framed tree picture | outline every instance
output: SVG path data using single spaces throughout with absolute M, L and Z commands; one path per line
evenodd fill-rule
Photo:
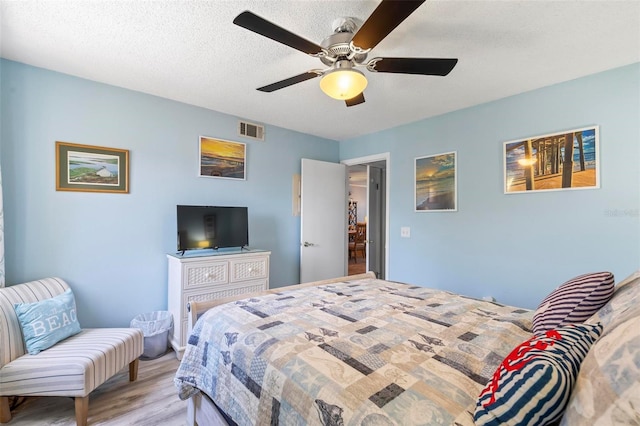
M 246 146 L 244 143 L 234 142 L 209 137 L 201 136 L 199 148 L 199 176 L 206 177 L 231 179 L 246 180 L 245 168 L 246 160 Z
M 56 190 L 62 191 L 129 193 L 129 150 L 61 142 L 57 141 L 56 146 Z
M 550 134 L 535 136 L 530 138 L 505 142 L 503 152 L 504 178 L 504 190 L 505 194 L 560 190 L 599 188 L 599 126 L 592 126 Z
M 445 153 L 415 158 L 414 200 L 415 212 L 421 212 L 452 211 L 457 211 L 457 193 L 456 152 Z

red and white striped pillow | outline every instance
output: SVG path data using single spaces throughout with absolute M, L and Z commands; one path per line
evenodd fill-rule
M 533 332 L 537 335 L 561 326 L 569 324 L 582 323 L 590 317 L 609 301 L 614 291 L 614 275 L 610 272 L 598 272 L 578 276 L 562 284 L 548 295 L 540 304 L 534 313 L 533 322 Z

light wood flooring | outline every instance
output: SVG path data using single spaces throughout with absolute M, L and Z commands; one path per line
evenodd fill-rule
M 171 351 L 156 360 L 140 361 L 137 382 L 128 382 L 128 367 L 123 370 L 92 392 L 89 397 L 89 406 L 88 425 L 102 425 L 181 426 L 186 425 L 186 412 L 187 402 L 179 399 L 173 381 L 174 376 L 179 364 L 174 352 Z M 65 397 L 29 397 L 12 412 L 13 418 L 6 426 L 30 426 L 39 425 L 75 426 L 74 399 Z

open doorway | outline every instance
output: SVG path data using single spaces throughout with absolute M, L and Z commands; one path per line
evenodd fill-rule
M 366 254 L 368 214 L 368 167 L 365 165 L 354 165 L 347 167 L 348 197 L 348 275 L 354 275 L 367 272 L 367 256 Z
M 387 200 L 388 165 L 389 153 L 342 161 L 347 167 L 347 189 L 348 193 L 347 208 L 349 223 L 349 250 L 347 250 L 347 262 L 349 275 L 370 271 L 375 272 L 377 277 L 385 279 L 387 274 L 388 256 L 386 248 L 388 235 Z M 360 238 L 364 228 L 365 237 Z

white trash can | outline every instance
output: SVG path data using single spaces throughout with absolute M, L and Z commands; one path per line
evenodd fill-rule
M 169 345 L 169 333 L 173 326 L 173 318 L 170 312 L 166 311 L 155 311 L 138 315 L 130 322 L 130 327 L 142 330 L 144 337 L 144 350 L 141 359 L 146 360 L 154 359 L 163 355 L 168 351 Z

